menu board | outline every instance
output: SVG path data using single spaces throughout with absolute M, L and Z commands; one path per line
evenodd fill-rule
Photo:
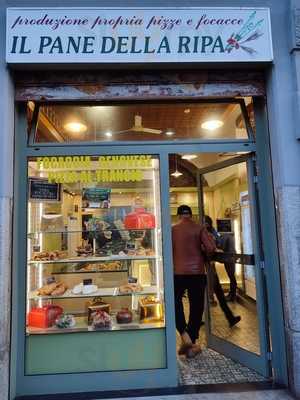
M 60 184 L 56 183 L 49 183 L 47 179 L 33 178 L 29 178 L 29 200 L 32 201 L 60 201 Z

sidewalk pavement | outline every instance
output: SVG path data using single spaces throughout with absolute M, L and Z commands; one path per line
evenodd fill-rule
M 127 398 L 126 400 L 291 400 L 295 399 L 288 391 L 284 390 L 261 390 L 259 391 L 240 392 L 228 393 L 207 393 L 175 395 L 166 396 L 138 397 Z M 125 400 L 123 399 L 113 399 L 116 400 Z

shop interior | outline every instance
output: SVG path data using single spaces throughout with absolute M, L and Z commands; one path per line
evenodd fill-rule
M 160 197 L 162 188 L 159 173 L 159 157 L 142 155 L 33 157 L 28 160 L 27 256 L 27 276 L 26 335 L 32 337 L 55 334 L 94 331 L 115 331 L 165 329 L 163 263 Z M 202 169 L 239 156 L 237 153 L 203 153 L 189 154 L 177 153 L 169 155 L 169 191 L 171 223 L 175 224 L 177 220 L 176 210 L 179 205 L 186 204 L 191 207 L 195 221 L 202 222 L 204 215 L 209 215 L 218 234 L 234 243 L 233 255 L 245 255 L 249 258 L 237 257 L 231 262 L 237 284 L 233 299 L 227 303 L 234 313 L 242 318 L 236 326 L 230 328 L 212 290 L 208 290 L 207 305 L 208 309 L 199 339 L 204 351 L 192 360 L 177 356 L 181 384 L 221 383 L 263 380 L 263 377 L 207 347 L 207 335 L 214 335 L 253 353 L 260 354 L 258 320 L 256 310 L 255 268 L 251 262 L 253 254 L 253 221 L 249 192 L 247 162 L 243 161 L 201 174 Z M 156 140 L 174 141 L 187 138 L 232 139 L 246 139 L 249 135 L 249 125 L 253 124 L 250 98 L 244 102 L 197 103 L 151 104 L 103 106 L 79 106 L 59 105 L 41 106 L 37 111 L 33 102 L 28 104 L 28 121 L 33 133 L 28 140 L 38 143 L 52 142 Z M 225 295 L 229 295 L 231 282 L 223 262 L 215 261 L 214 265 Z M 247 121 L 243 116 L 241 103 L 249 112 Z M 218 365 L 212 373 L 211 363 Z M 220 246 L 219 253 L 227 253 Z M 212 119 L 213 115 L 219 115 L 219 119 Z
M 253 242 L 250 198 L 249 193 L 247 163 L 244 161 L 215 170 L 218 164 L 235 159 L 240 154 L 212 153 L 201 153 L 197 154 L 173 154 L 169 156 L 170 172 L 170 207 L 173 225 L 178 222 L 177 209 L 181 204 L 186 204 L 192 208 L 194 222 L 202 222 L 205 216 L 210 216 L 214 227 L 221 238 L 229 239 L 233 244 L 230 249 L 222 248 L 222 245 L 218 246 L 218 252 L 224 255 L 227 251 L 246 256 L 245 260 L 253 261 Z M 201 345 L 206 356 L 206 363 L 203 363 L 203 357 L 197 356 L 193 361 L 181 356 L 179 365 L 183 384 L 200 383 L 211 383 L 219 379 L 219 371 L 225 373 L 221 366 L 218 372 L 210 368 L 220 356 L 207 349 L 207 335 L 214 335 L 250 352 L 260 354 L 259 325 L 256 307 L 256 293 L 255 270 L 254 265 L 243 264 L 237 259 L 237 263 L 231 262 L 230 266 L 234 271 L 237 286 L 232 290 L 230 278 L 225 268 L 225 264 L 219 261 L 213 261 L 207 264 L 207 269 L 214 265 L 228 305 L 235 316 L 241 316 L 241 321 L 231 328 L 209 282 L 208 287 L 207 300 L 208 310 L 205 323 L 200 330 L 200 337 L 198 341 Z M 186 318 L 188 322 L 189 310 L 187 296 L 184 300 Z M 253 374 L 246 370 L 243 379 L 248 379 Z M 199 176 L 201 169 L 209 170 L 210 166 L 212 171 Z M 180 338 L 177 334 L 177 347 L 180 348 Z M 234 296 L 229 295 L 234 289 Z M 251 378 L 259 380 L 259 376 Z M 208 368 L 211 374 L 206 373 Z M 202 373 L 198 374 L 201 368 Z

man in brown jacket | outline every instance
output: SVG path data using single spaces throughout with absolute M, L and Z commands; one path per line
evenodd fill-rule
M 172 234 L 174 273 L 175 311 L 176 327 L 181 336 L 182 344 L 179 350 L 179 354 L 184 354 L 189 358 L 193 357 L 202 350 L 200 346 L 195 343 L 198 337 L 204 309 L 205 291 L 206 286 L 205 261 L 205 256 L 213 253 L 216 249 L 214 241 L 204 226 L 196 223 L 192 219 L 192 212 L 190 207 L 186 205 L 182 205 L 177 209 L 177 214 L 180 218 L 179 222 L 172 227 Z M 187 290 L 190 311 L 188 324 L 186 323 L 182 300 L 185 290 Z

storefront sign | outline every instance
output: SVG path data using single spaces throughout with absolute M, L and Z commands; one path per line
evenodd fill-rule
M 8 63 L 127 63 L 190 62 L 268 62 L 273 60 L 269 10 L 262 8 L 255 9 L 247 8 L 119 8 L 42 8 L 7 8 L 7 26 L 6 59 Z

